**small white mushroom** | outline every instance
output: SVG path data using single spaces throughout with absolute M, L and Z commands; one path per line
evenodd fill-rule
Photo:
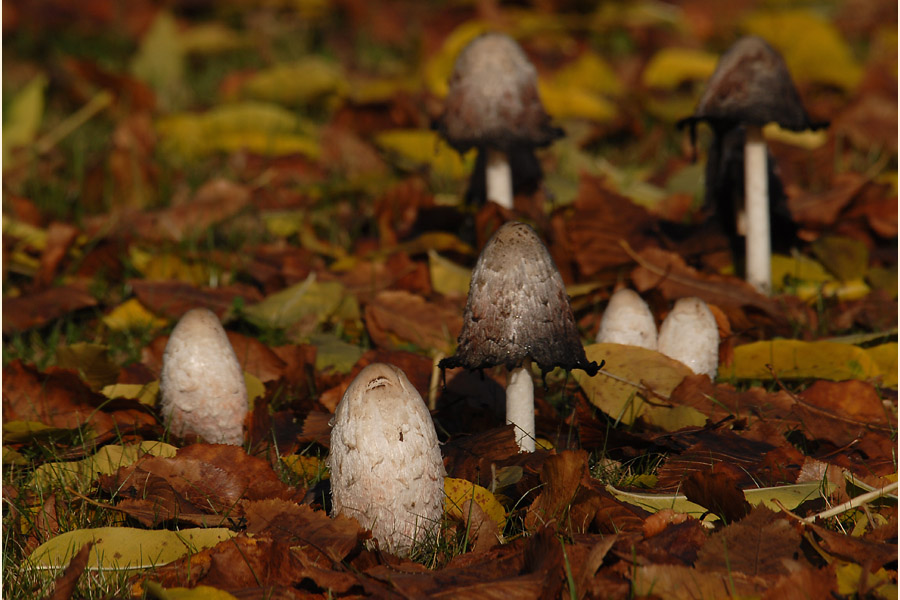
M 401 556 L 407 555 L 414 543 L 424 540 L 440 522 L 443 512 L 443 480 L 445 472 L 433 422 L 421 396 L 401 369 L 389 364 L 375 363 L 363 368 L 350 385 L 336 408 L 332 423 L 329 461 L 333 514 L 343 514 L 357 519 L 363 527 L 371 530 L 382 549 Z
M 161 409 L 166 425 L 171 433 L 177 436 L 197 435 L 207 442 L 238 445 L 243 443 L 243 423 L 248 411 L 247 391 L 242 369 L 218 317 L 208 309 L 198 308 L 184 314 L 172 332 L 165 349 L 160 379 Z
M 658 351 L 684 364 L 697 374 L 705 374 L 714 380 L 717 372 L 719 340 L 718 329 L 714 316 L 705 302 L 697 297 L 679 299 L 660 327 L 658 342 Z
M 637 293 L 630 289 L 623 288 L 613 294 L 603 315 L 600 328 L 596 337 L 596 343 L 613 343 L 636 346 L 653 350 L 657 350 L 657 330 L 654 318 L 647 304 Z

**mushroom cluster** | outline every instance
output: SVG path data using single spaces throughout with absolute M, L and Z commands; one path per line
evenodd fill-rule
M 678 299 L 657 332 L 655 321 L 647 303 L 634 291 L 624 288 L 613 294 L 603 315 L 600 328 L 596 337 L 597 343 L 614 343 L 640 347 L 657 351 L 686 365 L 695 373 L 704 374 L 714 380 L 717 373 L 719 340 L 718 327 L 714 316 L 706 303 L 701 298 L 691 297 Z
M 477 147 L 479 154 L 469 193 L 470 198 L 480 194 L 473 191 L 483 172 L 486 199 L 476 198 L 495 202 L 506 208 L 513 208 L 514 181 L 523 180 L 536 187 L 542 176 L 539 163 L 532 150 L 545 146 L 563 135 L 562 130 L 553 125 L 540 100 L 537 84 L 537 72 L 518 43 L 505 33 L 486 33 L 475 38 L 459 53 L 451 76 L 443 114 L 435 121 L 436 128 L 452 147 L 462 153 Z
M 485 245 L 474 268 L 464 314 L 464 320 L 455 355 L 439 362 L 441 369 L 463 367 L 472 371 L 503 364 L 508 370 L 506 398 L 507 404 L 507 422 L 517 425 L 516 439 L 521 451 L 535 451 L 535 437 L 533 383 L 530 371 L 530 361 L 536 362 L 544 375 L 557 366 L 568 370 L 581 369 L 594 376 L 601 366 L 587 360 L 563 281 L 545 246 L 531 227 L 523 223 L 512 221 L 501 226 Z
M 217 316 L 206 308 L 196 308 L 185 313 L 171 333 L 164 352 L 160 377 L 161 411 L 169 431 L 179 437 L 195 435 L 210 443 L 238 445 L 244 443 L 243 424 L 248 411 L 248 398 L 243 372 L 229 340 Z
M 744 215 L 730 207 L 722 207 L 722 212 L 736 215 L 736 231 L 746 236 L 745 279 L 763 293 L 771 291 L 771 226 L 769 196 L 769 159 L 761 127 L 773 122 L 784 128 L 797 131 L 825 127 L 826 123 L 813 123 L 804 108 L 786 65 L 781 55 L 760 37 L 750 36 L 740 39 L 720 58 L 693 115 L 679 122 L 679 126 L 689 125 L 694 140 L 696 124 L 701 121 L 707 121 L 713 128 L 714 138 L 707 171 L 707 189 L 715 193 L 727 193 L 718 189 L 716 172 L 722 168 L 718 163 L 724 158 L 724 144 L 738 132 L 743 132 L 744 192 Z M 731 198 L 710 198 L 708 193 L 706 202 L 714 206 Z
M 401 556 L 406 555 L 414 544 L 425 539 L 440 521 L 443 511 L 443 480 L 445 472 L 434 426 L 429 412 L 420 395 L 400 368 L 389 364 L 375 363 L 363 368 L 349 386 L 336 408 L 332 422 L 330 453 L 327 462 L 330 472 L 333 513 L 356 518 L 362 526 L 370 530 L 383 549 Z

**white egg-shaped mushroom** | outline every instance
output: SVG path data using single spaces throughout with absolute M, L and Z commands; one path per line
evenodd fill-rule
M 243 424 L 248 411 L 248 398 L 243 372 L 225 331 L 216 315 L 207 309 L 197 307 L 184 314 L 172 332 L 165 348 L 160 379 L 161 411 L 169 431 L 179 437 L 195 435 L 210 443 L 241 445 L 244 439 Z
M 338 405 L 333 416 L 329 462 L 333 514 L 343 514 L 357 519 L 362 526 L 370 530 L 382 549 L 404 557 L 416 542 L 422 541 L 439 525 L 443 512 L 443 484 L 445 473 L 437 437 L 431 416 L 421 396 L 400 368 L 385 363 L 374 363 L 364 368 L 351 383 Z
M 614 343 L 641 347 L 653 350 L 657 350 L 657 327 L 653 316 L 647 304 L 637 293 L 630 289 L 623 288 L 613 294 L 603 314 L 601 325 L 596 337 L 596 343 Z
M 714 380 L 717 374 L 719 341 L 718 329 L 714 316 L 705 302 L 695 297 L 679 299 L 661 325 L 658 340 L 658 351 L 684 364 L 697 374 L 705 374 Z

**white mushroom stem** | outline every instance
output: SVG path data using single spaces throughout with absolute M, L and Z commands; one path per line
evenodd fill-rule
M 535 445 L 534 385 L 530 369 L 530 361 L 526 361 L 523 365 L 508 372 L 506 394 L 506 422 L 514 424 L 516 428 L 515 434 L 517 443 L 521 452 L 534 452 Z
M 746 280 L 762 293 L 767 294 L 771 291 L 771 240 L 769 210 L 769 199 L 767 175 L 767 148 L 760 126 L 747 126 L 744 151 L 746 231 Z
M 507 209 L 513 209 L 512 171 L 506 153 L 492 148 L 486 148 L 486 195 L 488 201 L 492 201 Z

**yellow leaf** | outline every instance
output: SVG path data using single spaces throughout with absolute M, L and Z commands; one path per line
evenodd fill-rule
M 243 374 L 247 391 L 249 407 L 252 412 L 254 402 L 256 399 L 261 398 L 265 395 L 265 386 L 259 378 L 248 372 L 244 371 Z
M 468 256 L 474 255 L 474 249 L 454 235 L 446 232 L 428 232 L 408 242 L 401 244 L 400 248 L 407 253 L 411 255 L 424 253 L 431 250 L 439 252 L 453 252 Z
M 30 464 L 28 460 L 20 453 L 14 449 L 3 446 L 2 451 L 2 465 L 18 465 L 22 466 Z
M 114 570 L 144 569 L 167 564 L 185 556 L 213 546 L 238 534 L 226 528 L 198 528 L 173 530 L 148 530 L 126 527 L 102 527 L 93 529 L 78 529 L 59 535 L 36 548 L 26 560 L 27 567 L 44 570 L 55 570 L 67 566 L 76 552 L 87 543 L 93 542 L 88 561 L 88 570 Z
M 237 600 L 237 597 L 223 590 L 209 586 L 202 585 L 198 585 L 192 588 L 175 587 L 169 588 L 164 588 L 157 583 L 152 581 L 147 581 L 144 585 L 147 591 L 147 598 L 155 598 L 159 600 Z M 134 594 L 135 598 L 143 594 Z
M 834 281 L 834 277 L 829 273 L 825 269 L 820 263 L 809 257 L 798 253 L 794 256 L 789 256 L 773 254 L 771 260 L 773 288 L 777 291 L 785 289 L 785 281 L 798 281 L 820 283 Z
M 142 39 L 136 55 L 131 64 L 131 72 L 137 77 L 151 86 L 166 109 L 170 110 L 180 104 L 186 95 L 186 88 L 184 84 L 185 57 L 178 39 L 177 25 L 172 14 L 164 9 L 157 13 L 150 28 Z
M 794 80 L 801 82 L 813 82 L 837 86 L 847 92 L 852 92 L 861 81 L 863 74 L 862 68 L 856 62 L 848 45 L 834 26 L 812 10 L 802 9 L 760 12 L 750 15 L 743 24 L 747 32 L 763 37 L 782 54 Z
M 808 150 L 814 150 L 824 145 L 828 139 L 828 133 L 826 129 L 813 130 L 809 130 L 798 132 L 781 128 L 775 121 L 764 126 L 763 131 L 764 136 L 767 141 L 775 141 L 799 147 Z
M 314 456 L 289 455 L 282 457 L 282 461 L 295 473 L 308 481 L 320 479 L 328 479 L 330 475 L 324 461 Z
M 778 377 L 784 379 L 824 379 L 838 381 L 853 379 L 872 379 L 883 374 L 875 360 L 863 349 L 853 345 L 821 341 L 809 342 L 782 339 L 756 342 L 735 347 L 730 376 L 739 379 L 756 379 L 765 380 L 772 379 L 772 374 L 766 365 L 771 365 Z
M 47 236 L 47 232 L 44 230 L 6 215 L 2 217 L 2 231 L 4 238 L 7 236 L 17 239 L 22 244 L 35 250 L 42 251 L 46 246 Z
M 47 439 L 66 432 L 70 432 L 74 430 L 52 427 L 40 422 L 34 421 L 8 421 L 3 423 L 2 429 L 3 433 L 3 438 L 5 442 L 18 443 L 28 442 L 38 439 Z
M 247 47 L 251 44 L 251 40 L 246 36 L 217 22 L 209 22 L 192 26 L 178 33 L 178 41 L 182 51 L 189 54 L 210 55 Z
M 245 308 L 243 312 L 250 322 L 259 327 L 282 328 L 291 326 L 301 321 L 308 322 L 308 330 L 314 329 L 316 324 L 325 322 L 341 305 L 346 291 L 343 285 L 338 282 L 318 282 L 312 273 L 307 279 L 292 286 L 268 296 L 260 302 Z
M 466 153 L 466 161 L 433 131 L 416 129 L 412 130 L 391 130 L 375 135 L 375 143 L 383 150 L 396 158 L 399 165 L 404 168 L 417 169 L 427 165 L 437 177 L 452 179 L 462 179 L 468 175 L 474 164 L 474 152 Z
M 616 117 L 617 110 L 615 105 L 600 95 L 575 84 L 568 84 L 552 81 L 540 80 L 539 85 L 539 93 L 547 112 L 555 118 L 562 119 L 571 118 L 582 119 L 599 122 L 607 122 Z
M 643 71 L 642 80 L 646 87 L 673 91 L 686 81 L 704 81 L 710 77 L 714 71 L 719 58 L 717 55 L 708 52 L 686 48 L 671 47 L 660 50 L 652 57 Z
M 553 78 L 555 84 L 563 88 L 577 86 L 591 93 L 614 96 L 619 96 L 624 92 L 624 87 L 617 74 L 602 57 L 593 52 L 589 51 L 579 56 L 576 60 L 560 69 Z
M 103 323 L 111 329 L 116 331 L 145 330 L 151 330 L 165 327 L 169 322 L 165 319 L 158 317 L 143 306 L 135 297 L 119 305 L 102 318 Z
M 433 290 L 447 297 L 465 297 L 468 293 L 471 276 L 471 270 L 455 263 L 441 256 L 435 250 L 428 250 L 429 264 L 429 272 Z
M 466 517 L 461 508 L 465 501 L 473 499 L 481 508 L 502 530 L 506 519 L 506 511 L 493 494 L 488 490 L 467 480 L 454 478 L 446 477 L 444 483 L 445 502 L 444 507 L 445 513 L 451 517 L 465 521 Z
M 143 385 L 139 384 L 125 384 L 119 383 L 108 385 L 101 389 L 101 393 L 110 399 L 119 398 L 135 399 L 142 404 L 149 406 L 155 406 L 158 398 L 159 390 L 159 381 L 156 380 Z
M 279 156 L 298 154 L 314 159 L 318 158 L 321 151 L 315 126 L 301 120 L 291 112 L 277 105 L 260 102 L 238 102 L 218 106 L 205 113 L 176 113 L 159 119 L 155 124 L 164 149 L 189 160 L 203 157 L 218 152 L 230 152 L 243 149 L 253 153 L 268 156 Z
M 838 593 L 845 596 L 852 596 L 860 590 L 861 582 L 865 582 L 866 589 L 870 590 L 869 595 L 893 600 L 898 597 L 898 589 L 894 579 L 889 572 L 882 568 L 875 572 L 864 572 L 861 565 L 854 563 L 835 560 L 836 567 L 835 571 L 838 585 Z
M 352 81 L 349 94 L 351 102 L 362 104 L 392 101 L 398 93 L 416 93 L 422 85 L 416 80 L 411 78 L 398 78 L 374 78 L 356 79 Z
M 891 342 L 864 350 L 868 355 L 877 365 L 883 375 L 881 385 L 895 389 L 898 387 L 898 346 L 897 342 Z
M 3 112 L 2 160 L 4 168 L 11 163 L 11 152 L 13 148 L 32 144 L 37 136 L 43 117 L 45 101 L 44 94 L 48 81 L 46 76 L 41 73 L 32 78 L 12 99 L 9 105 Z M 4 233 L 6 230 L 6 216 L 4 216 Z
M 684 378 L 692 373 L 688 367 L 654 350 L 618 344 L 604 343 L 586 346 L 585 351 L 589 361 L 606 361 L 603 371 L 592 377 L 581 371 L 573 371 L 573 375 L 591 402 L 612 418 L 627 425 L 634 423 L 637 418 L 649 413 L 653 406 L 646 401 L 653 398 L 646 387 L 661 395 L 669 395 Z M 652 418 L 660 424 L 677 425 L 686 419 L 692 422 L 697 419 L 696 415 L 682 411 L 670 417 L 663 412 L 675 409 L 657 407 Z
M 241 90 L 242 95 L 248 98 L 267 101 L 290 106 L 304 106 L 330 100 L 335 100 L 346 95 L 349 85 L 343 74 L 339 64 L 316 56 L 309 56 L 291 63 L 279 64 L 259 72 L 245 82 Z
M 203 265 L 196 263 L 187 263 L 174 253 L 154 254 L 132 245 L 129 249 L 129 257 L 133 266 L 142 273 L 144 279 L 150 281 L 180 281 L 197 285 L 208 285 L 212 277 L 210 269 Z
M 358 345 L 347 343 L 332 333 L 321 333 L 310 336 L 309 342 L 317 347 L 315 366 L 315 371 L 321 371 L 330 370 L 337 373 L 349 373 L 365 351 Z
M 118 445 L 105 445 L 93 455 L 79 461 L 68 461 L 44 464 L 39 466 L 32 475 L 29 485 L 45 490 L 72 487 L 78 490 L 86 490 L 101 475 L 109 475 L 114 473 L 121 467 L 133 464 L 144 454 L 168 458 L 174 457 L 177 449 L 170 445 L 156 441 L 145 441 L 138 444 L 124 446 Z

